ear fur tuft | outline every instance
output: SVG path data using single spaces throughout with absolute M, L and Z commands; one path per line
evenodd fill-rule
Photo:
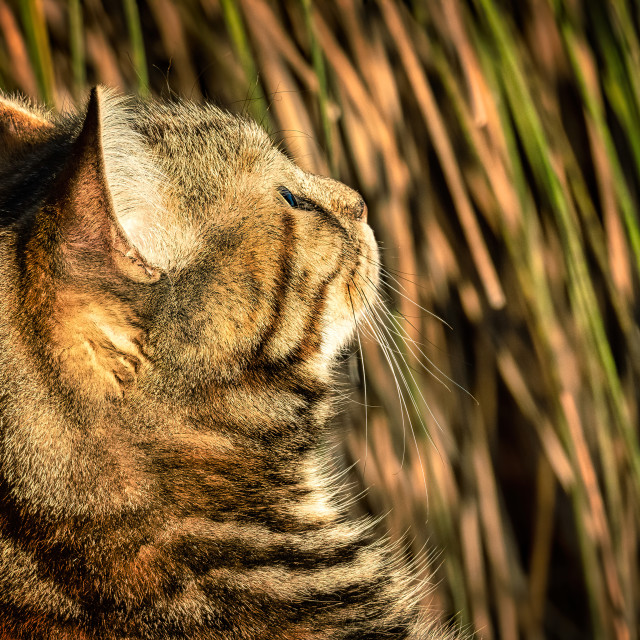
M 43 116 L 32 111 L 23 102 L 11 100 L 0 95 L 0 150 L 12 151 L 37 140 L 44 134 L 53 128 L 52 123 Z

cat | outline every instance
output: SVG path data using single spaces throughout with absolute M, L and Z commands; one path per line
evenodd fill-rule
M 350 521 L 329 476 L 323 435 L 332 412 L 332 379 L 337 354 L 349 343 L 378 283 L 377 247 L 361 196 L 336 180 L 305 173 L 275 147 L 256 123 L 205 104 L 141 101 L 95 87 L 79 112 L 53 115 L 18 99 L 0 98 L 0 640 L 206 640 L 424 639 L 450 637 L 422 620 L 412 580 L 386 542 L 373 539 L 370 522 Z

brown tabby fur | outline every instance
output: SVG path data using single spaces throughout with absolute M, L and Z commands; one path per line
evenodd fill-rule
M 277 150 L 255 124 L 206 105 L 138 103 L 95 88 L 81 113 L 53 116 L 0 96 L 0 640 L 268 639 L 278 640 L 442 638 L 419 622 L 411 586 L 385 543 L 372 541 L 367 523 L 349 522 L 324 472 L 323 431 L 331 410 L 331 370 L 336 355 L 348 341 L 377 279 L 377 251 L 361 197 L 340 182 L 304 173 Z M 283 186 L 296 196 L 297 206 L 289 206 L 279 191 Z

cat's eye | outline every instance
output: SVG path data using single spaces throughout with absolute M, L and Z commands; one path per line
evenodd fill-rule
M 298 205 L 297 199 L 295 197 L 289 190 L 284 187 L 280 187 L 278 190 L 280 194 L 284 199 L 291 207 L 296 208 Z

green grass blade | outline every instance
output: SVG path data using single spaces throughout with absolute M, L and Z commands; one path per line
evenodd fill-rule
M 259 80 L 254 59 L 240 11 L 235 0 L 221 0 L 221 6 L 224 20 L 241 63 L 247 83 L 251 88 L 249 97 L 248 108 L 252 116 L 259 122 L 264 125 L 268 122 L 268 115 L 265 98 Z
M 333 148 L 332 132 L 330 119 L 328 113 L 328 94 L 326 70 L 323 54 L 317 39 L 314 27 L 311 0 L 302 0 L 306 28 L 311 47 L 312 64 L 319 84 L 318 99 L 323 132 L 324 142 L 327 156 L 332 174 L 336 175 L 336 166 Z
M 593 120 L 598 132 L 606 147 L 608 157 L 614 176 L 614 186 L 629 236 L 632 252 L 635 258 L 636 269 L 640 275 L 640 228 L 634 204 L 624 179 L 618 156 L 601 108 L 590 91 L 583 73 L 580 59 L 578 55 L 578 46 L 577 37 L 570 24 L 565 21 L 562 25 L 562 33 L 566 43 L 570 60 L 589 115 Z M 640 141 L 636 139 L 636 133 L 637 127 L 632 127 L 631 139 L 634 152 L 640 153 Z M 619 97 L 614 95 L 614 106 L 618 106 L 623 118 L 623 122 L 629 120 L 625 116 L 626 108 L 620 104 Z M 640 167 L 640 154 L 637 159 Z M 620 90 L 619 86 L 616 91 Z
M 123 0 L 123 4 L 132 51 L 134 68 L 138 79 L 138 85 L 137 89 L 139 94 L 144 97 L 148 96 L 150 92 L 149 87 L 149 82 L 144 42 L 139 13 L 136 0 Z
M 86 84 L 85 61 L 84 40 L 82 10 L 80 0 L 69 0 L 69 23 L 70 45 L 71 59 L 73 78 L 73 91 L 76 99 L 80 96 Z
M 54 87 L 54 75 L 50 45 L 41 0 L 23 0 L 20 4 L 23 25 L 26 33 L 29 52 L 36 75 L 40 94 L 43 100 L 50 106 L 54 106 L 55 102 Z

